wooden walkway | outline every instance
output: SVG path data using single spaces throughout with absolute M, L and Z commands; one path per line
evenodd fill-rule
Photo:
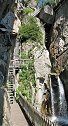
M 22 112 L 18 104 L 18 102 L 17 104 L 15 100 L 13 104 L 11 104 L 11 120 L 12 126 L 29 126 L 28 122 L 26 120 L 23 113 Z

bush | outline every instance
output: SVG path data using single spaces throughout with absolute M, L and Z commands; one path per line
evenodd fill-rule
M 21 53 L 21 58 L 24 59 L 28 59 L 28 55 L 26 51 L 22 52 Z
M 42 44 L 41 42 L 42 40 L 42 32 L 41 32 L 36 20 L 34 17 L 29 17 L 27 23 L 23 23 L 20 28 L 19 30 L 20 36 L 21 37 L 23 41 L 25 41 L 29 39 L 33 40 L 34 41 L 38 42 Z
M 21 84 L 18 88 L 17 91 L 17 101 L 19 98 L 18 94 L 19 96 L 19 92 L 21 92 L 21 94 L 27 98 L 27 101 L 28 99 L 30 103 L 31 101 L 32 96 L 31 92 L 31 88 L 30 83 L 32 83 L 32 84 L 35 88 L 35 82 L 36 84 L 35 79 L 35 74 L 34 65 L 34 61 L 33 60 L 29 60 L 28 63 L 29 64 L 25 64 L 21 66 L 21 71 L 19 75 L 19 77 Z
M 23 9 L 24 14 L 26 14 L 26 15 L 33 12 L 34 10 L 30 8 L 27 8 Z

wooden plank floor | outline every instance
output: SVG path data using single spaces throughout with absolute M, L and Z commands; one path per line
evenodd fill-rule
M 17 104 L 15 100 L 14 102 L 11 106 L 11 118 L 12 126 L 29 126 L 29 125 L 26 119 L 25 118 L 25 117 L 20 108 L 18 104 L 18 102 Z

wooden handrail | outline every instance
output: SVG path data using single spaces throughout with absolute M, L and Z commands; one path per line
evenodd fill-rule
M 51 121 L 48 117 L 46 117 L 42 116 L 41 113 L 40 113 L 35 109 L 34 108 L 22 95 L 23 94 L 19 94 L 19 102 L 21 106 L 24 110 L 26 114 L 30 120 L 34 125 L 35 126 L 58 126 L 60 125 L 52 122 Z
M 15 61 L 25 61 L 34 60 L 32 59 L 13 59 L 15 60 L 11 60 L 10 62 Z
M 33 61 L 33 59 L 14 59 L 10 61 L 9 68 L 14 68 L 19 67 L 19 69 L 21 64 L 31 60 Z

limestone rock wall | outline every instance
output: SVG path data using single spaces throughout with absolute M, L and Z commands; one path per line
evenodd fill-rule
M 38 111 L 42 110 L 41 109 L 41 105 L 43 100 L 43 95 L 46 89 L 46 87 L 49 88 L 49 75 L 51 72 L 51 64 L 49 56 L 49 53 L 47 49 L 45 48 L 44 48 L 40 50 L 36 48 L 34 51 L 35 51 L 34 56 L 34 65 L 36 73 L 35 75 L 36 81 L 36 91 L 35 102 L 35 106 Z M 45 83 L 47 85 L 45 88 Z
M 64 2 L 56 11 L 55 22 L 54 23 L 52 35 L 50 48 L 51 56 L 51 60 L 55 62 L 55 60 L 57 64 L 55 64 L 53 65 L 58 65 L 62 67 L 65 67 L 66 63 L 67 65 L 67 60 L 66 60 L 68 57 L 67 52 L 68 54 L 68 49 L 67 51 L 68 47 L 68 40 L 67 42 L 68 38 L 68 15 L 67 11 L 68 5 L 68 1 Z M 60 61 L 61 60 L 62 60 L 64 57 L 64 60 L 62 61 L 62 65 Z M 57 59 L 61 59 L 59 60 Z
M 67 68 L 68 64 L 68 12 L 67 14 L 68 6 L 68 1 L 66 0 L 65 1 L 63 0 L 63 1 L 61 5 L 62 6 L 57 7 L 57 9 L 55 11 L 56 15 L 55 16 L 55 20 L 53 28 L 51 40 L 50 51 L 52 66 L 53 73 L 54 72 L 56 72 L 60 74 L 61 72 L 61 76 L 60 76 L 64 84 L 65 91 L 67 100 L 68 103 L 68 97 L 67 99 L 68 95 L 67 96 L 68 89 L 68 85 L 67 87 L 68 83 L 68 76 L 67 78 L 68 72 L 68 66 Z

